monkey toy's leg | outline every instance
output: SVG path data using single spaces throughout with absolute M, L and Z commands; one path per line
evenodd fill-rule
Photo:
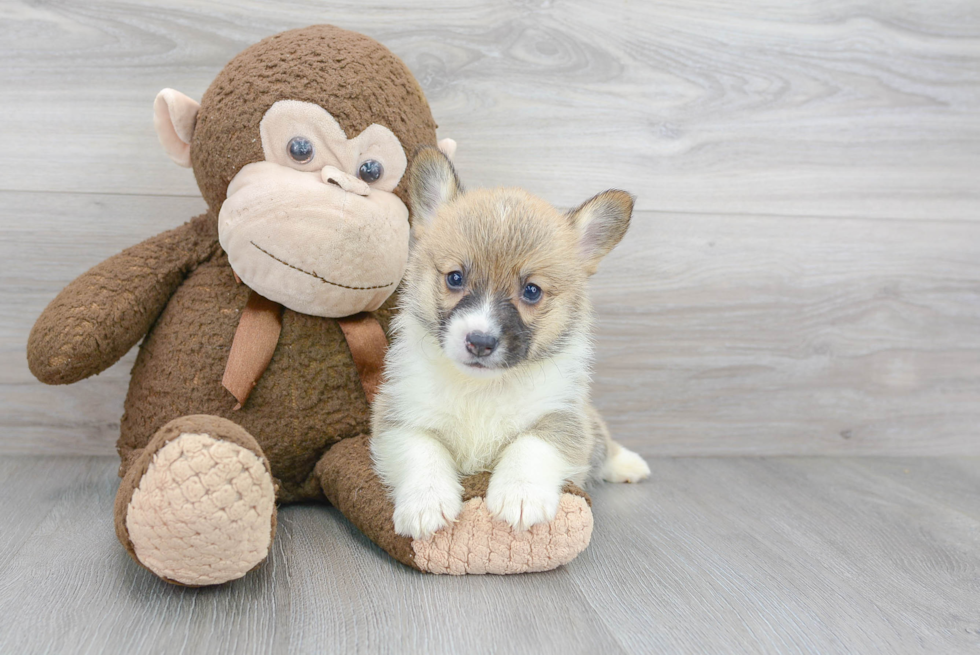
M 424 540 L 415 540 L 395 533 L 392 518 L 394 507 L 372 466 L 368 437 L 361 436 L 336 443 L 321 459 L 316 470 L 327 499 L 372 540 L 400 562 L 423 572 L 454 574 L 503 574 L 550 570 L 574 559 L 589 544 L 593 523 L 589 497 L 578 487 L 567 485 L 562 496 L 556 518 L 550 523 L 536 525 L 526 532 L 516 533 L 506 523 L 492 519 L 483 501 L 490 474 L 479 474 L 463 479 L 464 507 L 454 523 Z
M 120 485 L 115 504 L 115 524 L 118 537 L 132 557 L 140 564 L 168 582 L 189 586 L 220 584 L 243 576 L 266 559 L 276 526 L 275 487 L 268 463 L 255 439 L 241 427 L 225 419 L 207 415 L 195 415 L 175 419 L 159 429 L 147 446 L 131 464 Z

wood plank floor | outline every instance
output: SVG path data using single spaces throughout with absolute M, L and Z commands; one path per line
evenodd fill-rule
M 312 505 L 284 507 L 270 562 L 242 580 L 217 588 L 194 590 L 167 585 L 134 564 L 114 539 L 112 521 L 116 460 L 103 457 L 6 456 L 0 466 L 0 652 L 153 653 L 561 653 L 971 653 L 980 647 L 980 463 L 977 459 L 825 458 L 664 458 L 652 460 L 653 480 L 639 485 L 605 485 L 593 490 L 596 527 L 591 546 L 576 561 L 555 572 L 513 577 L 440 577 L 418 574 L 390 560 L 331 508 Z

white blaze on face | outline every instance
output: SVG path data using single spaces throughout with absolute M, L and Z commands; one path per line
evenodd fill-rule
M 467 335 L 473 332 L 479 332 L 501 339 L 501 329 L 494 315 L 491 301 L 487 299 L 475 306 L 454 312 L 451 316 L 445 329 L 443 341 L 443 348 L 446 353 L 453 361 L 462 366 L 469 372 L 480 372 L 479 368 L 473 366 L 477 363 L 489 367 L 499 365 L 502 361 L 502 346 L 498 346 L 494 353 L 486 357 L 479 358 L 467 351 L 466 340 Z
M 253 290 L 298 312 L 326 317 L 341 317 L 377 308 L 393 293 L 406 269 L 409 239 L 408 209 L 392 192 L 405 172 L 406 159 L 398 138 L 384 126 L 372 125 L 350 140 L 330 113 L 315 104 L 296 101 L 277 101 L 261 120 L 260 132 L 266 160 L 244 166 L 231 182 L 219 215 L 219 240 L 235 273 Z M 375 179 L 358 173 L 382 173 Z M 290 149 L 298 141 L 302 147 Z

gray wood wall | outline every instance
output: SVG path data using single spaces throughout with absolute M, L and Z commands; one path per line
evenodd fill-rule
M 198 99 L 216 73 L 240 49 L 276 31 L 326 21 L 382 40 L 412 68 L 428 95 L 442 135 L 457 139 L 460 172 L 470 186 L 520 185 L 565 207 L 613 185 L 639 195 L 633 229 L 592 285 L 600 319 L 595 397 L 619 439 L 648 455 L 715 454 L 980 454 L 980 17 L 975 0 L 732 3 L 727 8 L 707 0 L 512 2 L 433 0 L 385 4 L 371 1 L 266 3 L 53 1 L 40 4 L 4 0 L 0 6 L 0 433 L 0 452 L 103 454 L 112 452 L 133 354 L 97 378 L 68 387 L 46 388 L 31 377 L 23 355 L 28 330 L 45 304 L 74 276 L 128 245 L 186 220 L 203 209 L 192 174 L 168 161 L 152 132 L 151 107 L 156 91 L 170 85 Z

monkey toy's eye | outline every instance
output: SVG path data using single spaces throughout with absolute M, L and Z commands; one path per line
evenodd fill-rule
M 464 279 L 463 274 L 459 271 L 453 271 L 446 275 L 446 282 L 448 287 L 453 290 L 458 290 L 462 288 L 464 283 Z
M 534 304 L 538 302 L 542 295 L 542 290 L 536 285 L 532 283 L 529 283 L 523 288 L 522 299 L 529 304 Z
M 291 159 L 298 163 L 303 164 L 310 162 L 313 158 L 314 154 L 314 147 L 312 142 L 308 138 L 298 136 L 291 139 L 287 146 L 288 153 Z
M 382 177 L 384 170 L 382 164 L 375 160 L 365 160 L 360 166 L 357 174 L 360 179 L 368 183 L 373 183 Z

